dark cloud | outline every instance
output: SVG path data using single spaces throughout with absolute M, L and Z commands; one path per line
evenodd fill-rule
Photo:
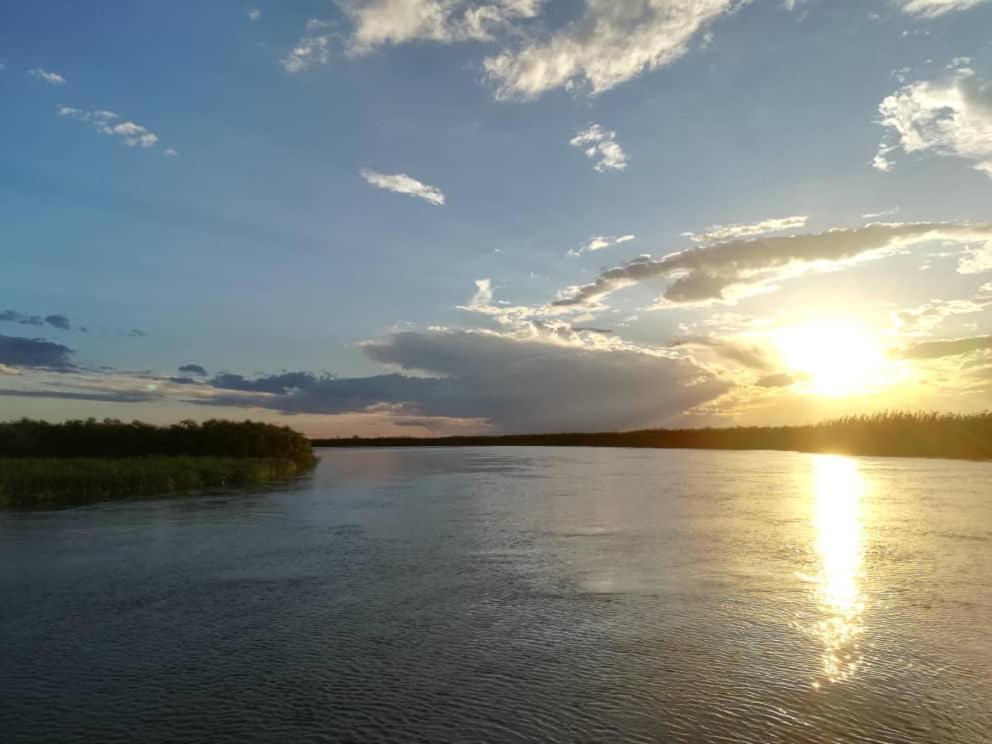
M 98 392 L 83 392 L 48 390 L 34 390 L 0 389 L 0 396 L 5 397 L 34 398 L 49 398 L 71 400 L 91 401 L 109 403 L 138 403 L 159 399 L 161 396 L 155 394 L 138 391 Z
M 44 319 L 39 316 L 28 316 L 10 309 L 0 312 L 0 321 L 18 323 L 24 325 L 40 326 L 44 325 Z
M 145 337 L 147 334 L 143 331 L 139 329 L 131 329 L 128 335 L 131 337 Z
M 992 349 L 992 336 L 973 337 L 928 341 L 912 344 L 891 353 L 898 358 L 924 360 L 967 354 L 975 351 Z
M 759 379 L 754 385 L 765 388 L 778 388 L 787 387 L 792 385 L 798 380 L 793 376 L 786 373 L 778 373 L 765 376 Z
M 193 375 L 200 377 L 206 377 L 208 374 L 206 370 L 203 366 L 196 364 L 188 364 L 178 367 L 178 372 Z
M 52 314 L 45 317 L 45 322 L 51 326 L 63 330 L 71 330 L 71 324 L 69 318 L 61 314 Z
M 63 345 L 41 339 L 33 339 L 0 335 L 0 363 L 15 367 L 44 368 L 58 370 L 68 370 L 75 369 L 69 358 L 73 350 Z
M 396 415 L 485 420 L 504 431 L 538 431 L 640 428 L 654 425 L 725 392 L 730 386 L 689 361 L 625 347 L 604 349 L 476 331 L 403 332 L 363 346 L 370 359 L 418 374 L 391 374 L 362 378 L 338 378 L 295 372 L 250 379 L 237 375 L 221 375 L 210 381 L 219 392 L 202 403 L 230 406 L 258 406 L 290 413 L 333 413 L 387 411 Z
M 642 256 L 623 265 L 603 271 L 594 282 L 578 288 L 568 297 L 553 302 L 558 306 L 577 306 L 593 302 L 623 287 L 654 279 L 672 280 L 663 296 L 668 303 L 689 304 L 725 299 L 725 292 L 732 287 L 758 285 L 796 273 L 802 273 L 824 265 L 893 252 L 914 243 L 930 240 L 945 240 L 968 242 L 992 240 L 992 224 L 926 223 L 903 224 L 872 224 L 862 228 L 832 230 L 821 233 L 729 241 L 667 255 L 660 259 Z

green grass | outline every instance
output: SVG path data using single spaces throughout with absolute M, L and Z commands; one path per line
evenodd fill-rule
M 226 486 L 248 486 L 289 478 L 309 468 L 313 463 L 300 463 L 288 458 L 265 457 L 253 458 L 179 456 L 148 456 L 125 458 L 0 458 L 0 508 L 48 508 L 79 505 L 108 500 L 116 500 Z

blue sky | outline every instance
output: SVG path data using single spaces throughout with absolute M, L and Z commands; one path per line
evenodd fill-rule
M 0 14 L 0 131 L 7 146 L 0 152 L 0 408 L 5 416 L 114 416 L 155 420 L 228 416 L 277 419 L 319 434 L 525 430 L 807 420 L 822 415 L 898 406 L 975 410 L 989 407 L 992 283 L 992 3 L 983 0 L 739 1 L 325 0 L 289 4 L 232 2 L 92 5 L 68 2 L 6 3 Z M 833 346 L 826 361 L 797 340 L 819 335 Z M 70 319 L 68 331 L 43 320 L 54 313 Z M 206 377 L 177 372 L 188 363 L 204 367 Z M 936 357 L 931 341 L 958 341 Z

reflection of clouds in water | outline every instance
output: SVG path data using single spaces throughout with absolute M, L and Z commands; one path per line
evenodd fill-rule
M 862 541 L 861 500 L 865 487 L 855 460 L 836 456 L 817 456 L 813 477 L 814 501 L 813 519 L 816 532 L 815 548 L 820 560 L 820 572 L 810 580 L 814 583 L 821 618 L 811 631 L 824 646 L 822 675 L 830 682 L 846 681 L 856 673 L 862 662 L 859 640 L 864 630 L 862 619 L 866 601 L 861 586 Z

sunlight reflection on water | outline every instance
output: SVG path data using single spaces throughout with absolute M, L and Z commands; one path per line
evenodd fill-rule
M 821 617 L 812 632 L 823 645 L 822 662 L 822 676 L 831 683 L 846 681 L 856 674 L 862 662 L 859 640 L 865 629 L 862 621 L 866 600 L 862 586 L 862 510 L 865 485 L 854 459 L 837 456 L 818 456 L 814 461 L 813 484 L 813 522 L 816 533 L 815 547 L 820 563 L 819 573 L 812 580 Z

